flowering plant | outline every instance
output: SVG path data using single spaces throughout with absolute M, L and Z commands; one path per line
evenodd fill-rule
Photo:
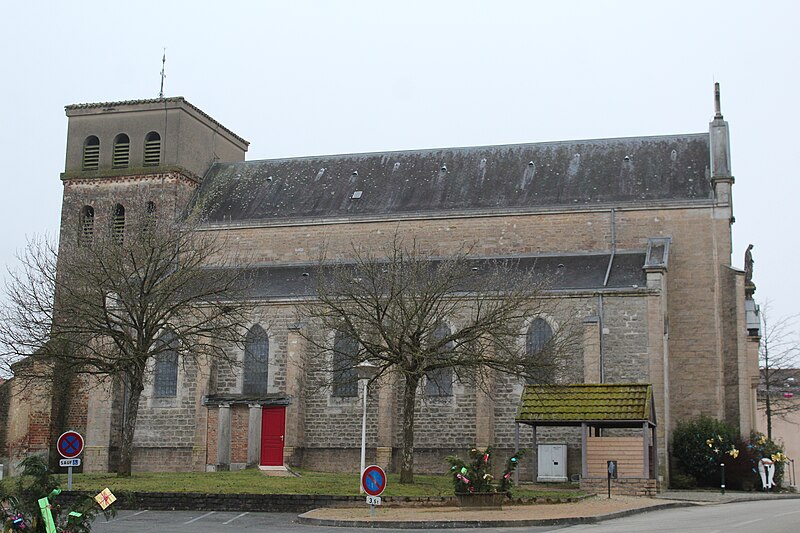
M 455 493 L 459 494 L 472 493 L 482 493 L 493 492 L 510 493 L 513 483 L 512 476 L 526 450 L 518 451 L 506 460 L 505 468 L 498 480 L 493 477 L 491 463 L 494 453 L 492 446 L 482 450 L 473 447 L 469 452 L 470 458 L 468 463 L 456 456 L 450 456 L 446 459 L 451 466 L 450 471 L 452 476 Z
M 744 450 L 747 456 L 749 469 L 754 475 L 758 476 L 758 464 L 761 459 L 769 459 L 775 464 L 775 471 L 774 478 L 776 483 L 780 485 L 783 478 L 784 470 L 784 466 L 789 460 L 780 444 L 770 439 L 765 435 L 759 432 L 751 433 L 750 439 L 743 444 Z
M 706 440 L 706 444 L 709 449 L 707 452 L 707 457 L 709 461 L 717 464 L 725 462 L 725 455 L 728 455 L 735 460 L 740 454 L 733 441 L 727 442 L 723 435 L 713 434 L 710 438 Z

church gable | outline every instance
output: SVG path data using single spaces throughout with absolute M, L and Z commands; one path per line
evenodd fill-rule
M 310 157 L 215 164 L 205 176 L 196 203 L 209 223 L 222 223 L 314 218 L 405 216 L 436 213 L 454 214 L 493 211 L 514 211 L 551 207 L 585 207 L 609 204 L 704 200 L 710 197 L 708 133 L 683 135 L 557 142 L 529 144 Z

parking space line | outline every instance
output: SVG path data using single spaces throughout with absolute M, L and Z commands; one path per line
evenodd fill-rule
M 148 512 L 148 510 L 144 510 L 137 512 L 130 515 L 119 517 L 117 517 L 111 520 L 107 521 L 107 523 L 109 523 L 123 520 L 137 516 L 142 514 Z
M 184 522 L 184 525 L 190 524 L 197 521 L 209 516 L 215 514 L 215 511 L 211 511 L 203 515 L 190 520 L 186 522 Z
M 248 512 L 244 512 L 240 514 L 229 520 L 225 522 L 223 522 L 223 525 L 226 525 L 248 514 Z
M 751 520 L 734 524 L 733 524 L 729 527 L 736 528 L 741 527 L 747 525 L 760 521 L 764 520 L 760 518 L 752 520 Z

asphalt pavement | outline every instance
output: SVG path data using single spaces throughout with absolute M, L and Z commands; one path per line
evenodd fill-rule
M 795 522 L 800 516 L 800 502 L 779 500 L 797 500 L 800 495 L 791 493 L 728 492 L 724 495 L 717 491 L 669 491 L 659 495 L 656 501 L 646 498 L 648 507 L 603 513 L 602 509 L 593 516 L 570 516 L 557 519 L 539 520 L 529 517 L 522 520 L 490 520 L 484 516 L 470 520 L 452 521 L 415 520 L 412 512 L 409 519 L 372 523 L 363 520 L 334 523 L 323 520 L 308 520 L 291 513 L 208 512 L 200 511 L 121 511 L 115 519 L 106 523 L 102 517 L 95 521 L 93 529 L 96 533 L 147 532 L 180 533 L 184 532 L 227 533 L 236 531 L 284 533 L 327 532 L 379 527 L 384 533 L 400 532 L 412 529 L 419 531 L 437 531 L 445 528 L 454 532 L 469 532 L 490 527 L 494 532 L 540 532 L 560 530 L 566 528 L 570 531 L 635 531 L 652 520 L 662 524 L 662 528 L 646 528 L 651 531 L 695 531 L 693 524 L 706 533 L 717 531 L 713 524 L 726 520 L 731 523 L 729 530 L 733 530 L 742 525 L 761 522 L 758 531 L 800 531 Z M 533 514 L 544 509 L 536 505 L 525 506 Z M 510 506 L 509 517 L 520 506 Z M 737 518 L 734 511 L 744 512 L 743 517 Z M 684 527 L 678 525 L 678 519 L 686 520 Z M 701 528 L 699 520 L 711 521 Z M 762 510 L 747 511 L 748 507 Z

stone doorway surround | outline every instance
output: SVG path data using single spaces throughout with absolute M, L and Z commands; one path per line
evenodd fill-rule
M 285 407 L 291 404 L 290 398 L 280 394 L 250 395 L 232 394 L 210 395 L 203 398 L 203 404 L 208 410 L 207 441 L 208 445 L 206 464 L 206 471 L 238 470 L 249 467 L 261 467 L 262 421 L 263 409 L 273 407 Z M 286 470 L 284 465 L 276 465 L 265 468 Z

